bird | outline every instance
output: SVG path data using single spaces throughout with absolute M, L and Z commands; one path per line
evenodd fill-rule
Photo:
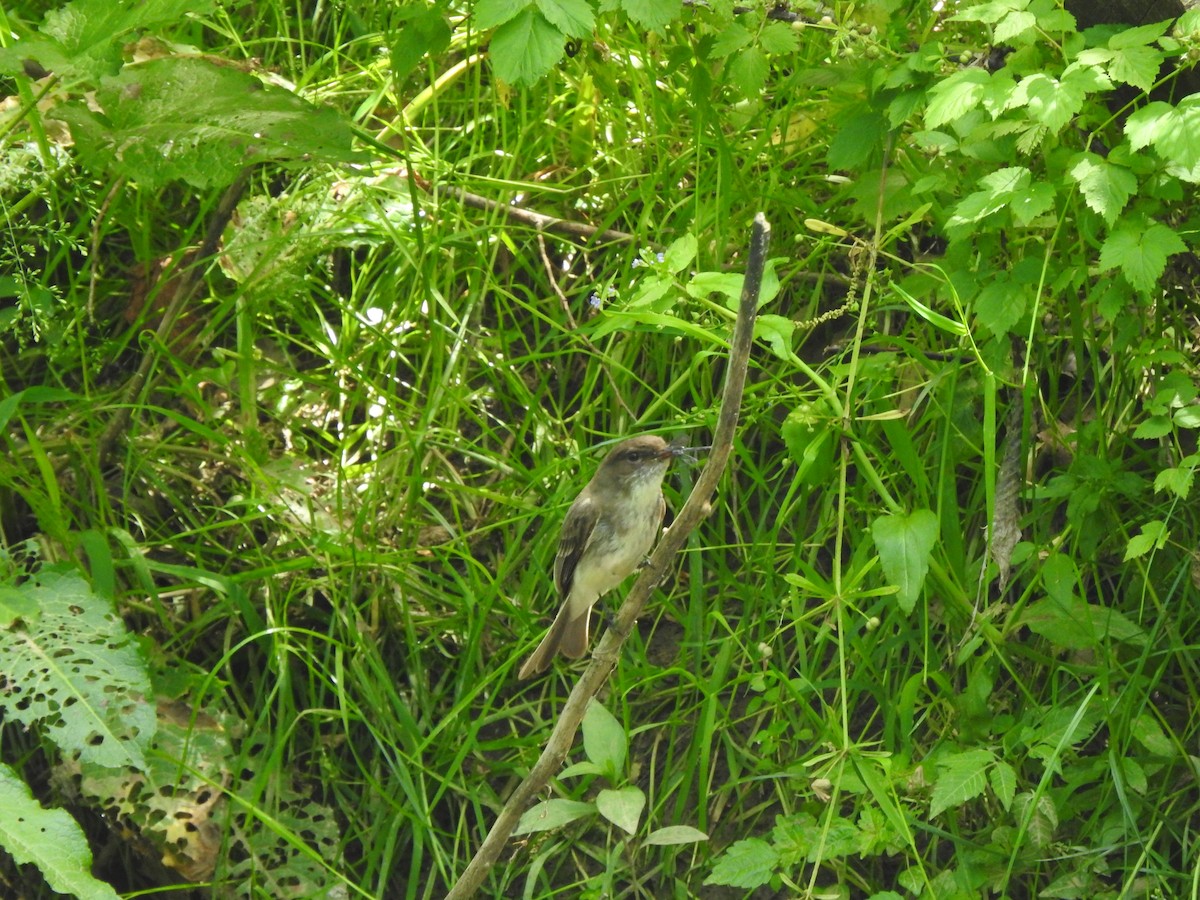
M 623 440 L 611 450 L 569 508 L 562 526 L 553 570 L 555 587 L 562 604 L 549 630 L 517 673 L 522 681 L 546 670 L 556 655 L 577 659 L 585 655 L 589 645 L 589 624 L 591 609 L 600 597 L 617 586 L 640 565 L 660 534 L 665 508 L 661 485 L 671 461 L 684 452 L 656 435 L 640 435 Z

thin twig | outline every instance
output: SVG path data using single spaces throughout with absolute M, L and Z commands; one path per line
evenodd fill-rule
M 558 218 L 486 198 L 451 186 L 435 185 L 415 173 L 411 173 L 413 181 L 423 190 L 430 194 L 451 196 L 469 207 L 487 211 L 498 211 L 513 221 L 530 226 L 541 231 L 565 235 L 591 241 L 594 237 L 601 243 L 630 243 L 639 240 L 636 236 L 613 229 L 602 230 L 587 224 Z
M 221 237 L 248 183 L 251 167 L 243 168 L 223 195 L 209 222 L 203 242 L 195 254 L 186 256 L 180 281 L 157 329 L 155 337 L 147 349 L 136 372 L 130 378 L 113 419 L 99 442 L 98 454 L 101 467 L 105 466 L 121 435 L 128 430 L 134 402 L 144 386 L 152 366 L 159 355 L 186 304 L 191 300 L 219 246 Z
M 659 584 L 692 530 L 709 513 L 711 499 L 732 449 L 746 376 L 756 313 L 771 228 L 761 212 L 754 219 L 742 296 L 733 334 L 724 389 L 710 456 L 684 506 L 660 541 L 617 614 L 614 627 L 604 633 L 587 668 L 569 696 L 540 757 L 503 807 L 485 840 L 447 896 L 447 900 L 464 900 L 474 894 L 499 856 L 524 810 L 559 770 L 570 748 L 589 702 L 615 667 L 623 644 L 654 589 Z

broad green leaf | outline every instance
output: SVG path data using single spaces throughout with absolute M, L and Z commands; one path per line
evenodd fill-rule
M 1108 41 L 1108 46 L 1115 50 L 1119 50 L 1136 47 L 1143 47 L 1154 43 L 1172 26 L 1172 19 L 1168 19 L 1158 22 L 1125 29 L 1114 34 Z
M 636 832 L 640 818 L 646 804 L 646 797 L 643 791 L 633 785 L 618 789 L 603 789 L 597 795 L 596 806 L 601 815 L 607 820 L 631 835 Z
M 664 252 L 663 262 L 667 270 L 674 274 L 679 274 L 689 267 L 696 257 L 698 250 L 698 242 L 696 236 L 690 233 L 682 236 L 671 243 Z
M 659 31 L 680 17 L 682 10 L 682 0 L 620 0 L 621 6 L 633 21 L 642 27 L 654 31 Z
M 1007 334 L 1014 328 L 1024 314 L 1026 307 L 1026 297 L 1023 287 L 1006 278 L 1000 278 L 989 282 L 980 293 L 973 305 L 973 309 L 980 323 L 997 337 Z
M 536 0 L 537 7 L 548 21 L 566 35 L 573 38 L 584 38 L 592 35 L 595 25 L 594 14 L 590 5 L 584 0 Z
M 728 78 L 743 96 L 752 97 L 761 92 L 769 72 L 769 65 L 765 55 L 758 47 L 750 46 L 737 53 L 728 65 Z
M 1162 64 L 1166 55 L 1158 49 L 1144 46 L 1133 46 L 1115 52 L 1107 67 L 1107 71 L 1113 80 L 1134 86 L 1145 92 L 1149 92 L 1156 81 Z
M 1186 246 L 1177 233 L 1159 222 L 1140 228 L 1132 222 L 1122 222 L 1109 236 L 1101 247 L 1100 268 L 1105 271 L 1118 268 L 1133 287 L 1143 293 L 1150 293 L 1165 269 L 1169 257 L 1186 251 Z
M 531 4 L 526 0 L 477 0 L 473 8 L 473 23 L 475 28 L 480 31 L 487 31 L 497 27 L 509 21 L 527 9 Z
M 1069 168 L 1069 174 L 1079 185 L 1087 205 L 1101 216 L 1109 226 L 1113 224 L 1130 199 L 1137 192 L 1138 182 L 1136 176 L 1127 168 L 1113 164 L 1093 153 L 1082 153 L 1075 156 Z
M 1181 177 L 1194 173 L 1200 165 L 1200 95 L 1189 95 L 1175 107 L 1162 102 L 1153 102 L 1138 110 L 1130 116 L 1125 125 L 1125 131 L 1134 150 L 1150 145 L 1169 163 L 1182 169 Z
M 1011 210 L 1015 222 L 1020 225 L 1027 225 L 1053 207 L 1056 196 L 1055 187 L 1050 181 L 1039 181 L 1022 190 L 1015 192 L 1008 204 Z
M 972 5 L 950 17 L 946 21 L 971 21 L 989 24 L 995 24 L 1013 11 L 1014 7 L 1012 3 L 1002 2 L 987 2 Z
M 390 44 L 391 77 L 398 81 L 413 71 L 426 55 L 432 57 L 444 51 L 449 45 L 452 34 L 443 11 L 435 6 L 424 8 L 414 6 L 406 8 L 403 24 L 397 28 Z
M 887 124 L 882 113 L 874 110 L 865 110 L 839 118 L 839 124 L 827 151 L 827 159 L 831 168 L 846 170 L 858 169 L 866 164 L 881 146 L 887 131 Z
M 709 836 L 705 833 L 690 826 L 666 826 L 650 833 L 643 842 L 643 846 L 670 846 L 701 842 L 709 840 Z
M 781 22 L 773 21 L 763 26 L 759 33 L 759 43 L 763 50 L 771 54 L 786 54 L 793 53 L 799 48 L 799 38 L 795 31 L 789 26 Z
M 1140 627 L 1115 609 L 1089 603 L 1077 597 L 1057 599 L 1048 597 L 1029 605 L 1020 618 L 1019 623 L 1046 639 L 1055 646 L 1070 649 L 1092 649 L 1108 639 L 1141 645 L 1145 643 L 1145 633 Z
M 611 781 L 615 781 L 622 777 L 628 750 L 628 744 L 625 732 L 621 725 L 601 703 L 592 698 L 588 704 L 582 724 L 583 745 L 585 753 L 589 760 L 605 771 Z
M 549 72 L 563 56 L 567 36 L 552 24 L 536 9 L 528 7 L 498 27 L 493 34 L 489 47 L 489 57 L 497 75 L 503 81 L 515 85 L 532 84 Z
M 118 900 L 118 895 L 110 885 L 95 878 L 91 873 L 93 860 L 90 847 L 82 829 L 74 818 L 62 809 L 46 809 L 35 800 L 30 789 L 14 769 L 0 763 L 0 807 L 4 812 L 0 817 L 0 844 L 18 865 L 33 865 L 40 871 L 48 886 L 58 893 L 85 900 Z
M 6 718 L 39 728 L 68 755 L 77 754 L 82 761 L 113 768 L 129 766 L 145 769 L 145 751 L 155 734 L 156 717 L 147 668 L 134 638 L 113 610 L 111 602 L 93 593 L 88 583 L 73 571 L 43 570 L 34 580 L 25 582 L 20 589 L 34 599 L 41 613 L 36 619 L 18 621 L 14 628 L 0 630 L 0 659 L 4 659 L 5 690 L 1 698 Z
M 883 571 L 888 583 L 898 588 L 897 600 L 902 611 L 907 614 L 912 612 L 918 599 L 928 569 L 929 559 L 937 539 L 938 523 L 936 515 L 931 510 L 921 509 L 907 515 L 889 515 L 878 518 L 872 525 L 872 534 L 880 559 Z
M 102 77 L 117 74 L 123 62 L 122 46 L 137 32 L 178 22 L 188 16 L 205 15 L 215 6 L 213 0 L 144 0 L 138 3 L 119 3 L 112 0 L 75 0 L 47 13 L 38 33 L 0 50 L 0 74 L 15 75 L 22 71 L 23 60 L 33 60 L 68 83 L 87 82 L 94 84 Z
M 1013 11 L 1000 20 L 995 27 L 992 40 L 996 44 L 1009 43 L 1037 26 L 1037 19 L 1032 13 L 1025 11 Z
M 989 79 L 988 73 L 979 68 L 970 68 L 956 72 L 930 89 L 930 101 L 925 114 L 925 124 L 928 129 L 936 129 L 942 125 L 959 119 L 978 106 L 984 93 L 984 87 Z
M 54 115 L 69 124 L 81 159 L 96 175 L 118 174 L 151 189 L 179 179 L 197 188 L 228 185 L 245 166 L 266 161 L 303 164 L 356 161 L 350 124 L 335 109 L 314 106 L 300 97 L 232 67 L 219 66 L 200 58 L 167 57 L 124 68 L 118 76 L 105 79 L 94 98 L 102 113 L 79 101 L 55 109 Z
M 690 321 L 676 316 L 652 311 L 634 310 L 621 311 L 617 310 L 606 314 L 590 332 L 592 337 L 598 338 L 617 331 L 655 329 L 668 332 L 676 332 L 693 338 L 706 345 L 727 346 L 727 341 L 717 333 L 706 329 Z M 646 326 L 640 329 L 633 326 Z
M 746 889 L 754 889 L 769 883 L 779 862 L 779 854 L 771 844 L 757 837 L 738 841 L 728 847 L 716 860 L 712 872 L 704 881 L 704 885 L 721 885 Z
M 754 323 L 754 336 L 767 341 L 776 357 L 782 360 L 790 360 L 792 353 L 792 340 L 795 324 L 792 320 L 782 316 L 766 314 L 757 316 Z
M 1159 415 L 1152 415 L 1138 425 L 1134 431 L 1134 437 L 1140 439 L 1157 439 L 1170 433 L 1173 427 L 1170 417 Z
M 936 778 L 931 795 L 930 817 L 935 817 L 947 809 L 955 808 L 983 793 L 987 786 L 987 769 L 996 759 L 990 750 L 980 748 L 959 752 L 938 759 Z
M 547 831 L 563 827 L 581 818 L 594 815 L 597 811 L 595 804 L 559 799 L 551 799 L 537 804 L 522 815 L 513 833 L 517 835 Z
M 1187 499 L 1194 479 L 1195 469 L 1194 456 L 1192 465 L 1164 469 L 1157 474 L 1154 483 L 1154 491 L 1157 493 L 1165 490 L 1170 492 L 1181 499 Z
M 1027 822 L 1027 835 L 1032 845 L 1036 848 L 1043 849 L 1049 847 L 1053 841 L 1058 822 L 1057 811 L 1051 798 L 1046 793 L 1036 796 L 1029 792 L 1023 792 L 1015 797 L 1013 810 L 1018 820 Z
M 744 273 L 699 272 L 691 278 L 686 288 L 687 293 L 694 297 L 706 297 L 713 293 L 719 293 L 734 301 L 732 305 L 734 309 L 740 297 L 744 280 Z

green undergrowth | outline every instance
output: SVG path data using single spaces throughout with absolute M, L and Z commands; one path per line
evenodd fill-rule
M 75 2 L 45 14 L 2 11 L 0 351 L 0 806 L 0 894 L 127 897 L 175 887 L 179 896 L 442 897 L 465 867 L 506 798 L 535 761 L 575 677 L 567 664 L 528 684 L 514 676 L 554 612 L 551 575 L 560 519 L 612 439 L 645 430 L 710 443 L 751 219 L 762 210 L 773 225 L 769 267 L 738 438 L 712 509 L 654 599 L 558 779 L 525 818 L 481 890 L 490 897 L 1187 897 L 1196 879 L 1198 565 L 1193 488 L 1200 395 L 1196 358 L 1200 157 L 1200 19 L 1086 29 L 1054 3 L 774 5 L 496 0 L 469 6 Z M 677 465 L 665 488 L 678 510 L 699 470 Z M 509 205 L 594 229 L 585 235 L 510 215 Z

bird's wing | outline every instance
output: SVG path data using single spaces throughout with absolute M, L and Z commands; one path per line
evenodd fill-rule
M 578 562 L 591 539 L 599 518 L 599 512 L 594 501 L 589 497 L 580 495 L 570 508 L 564 522 L 554 566 L 554 582 L 560 598 L 564 599 L 569 595 L 574 579 L 575 572 Z

